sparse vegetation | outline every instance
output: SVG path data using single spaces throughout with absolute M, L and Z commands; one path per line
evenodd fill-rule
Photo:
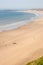
M 34 61 L 30 62 L 27 64 L 25 65 L 43 65 L 43 56 Z

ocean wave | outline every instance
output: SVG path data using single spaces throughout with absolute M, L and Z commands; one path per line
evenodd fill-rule
M 0 32 L 3 31 L 8 30 L 15 29 L 21 26 L 26 24 L 28 22 L 26 21 L 19 21 L 21 22 L 16 23 L 18 22 L 14 23 L 5 25 L 4 26 L 0 26 Z

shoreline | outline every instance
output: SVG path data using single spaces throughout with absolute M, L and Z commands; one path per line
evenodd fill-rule
M 35 59 L 41 56 L 43 56 L 43 17 L 38 18 L 40 19 L 36 19 L 31 22 L 30 22 L 27 24 L 18 28 L 19 29 L 12 30 L 1 32 L 0 33 L 0 62 L 1 60 L 0 65 L 24 65 L 28 63 L 26 62 L 30 62 L 30 61 Z M 36 13 L 37 13 L 37 12 L 36 11 Z M 39 11 L 39 13 L 40 13 L 40 12 Z
M 29 12 L 24 12 L 26 13 L 30 13 L 35 14 L 35 17 L 33 17 L 29 20 L 25 21 L 21 21 L 17 23 L 18 22 L 14 23 L 8 24 L 4 26 L 0 26 L 0 32 L 12 30 L 18 29 L 20 27 L 26 25 L 30 22 L 31 22 L 36 19 L 40 17 L 40 14 Z M 16 11 L 19 12 L 21 11 Z

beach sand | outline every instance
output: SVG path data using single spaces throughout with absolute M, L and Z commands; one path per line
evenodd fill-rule
M 40 18 L 33 21 L 28 24 L 18 28 L 19 29 L 13 30 L 12 30 L 0 32 L 0 65 L 24 65 L 28 62 L 37 58 L 41 56 L 43 56 L 43 17 L 40 17 Z M 40 13 L 40 12 L 39 11 L 39 13 Z

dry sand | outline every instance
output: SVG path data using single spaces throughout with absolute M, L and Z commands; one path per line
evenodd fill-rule
M 30 23 L 15 30 L 6 31 L 4 32 L 0 32 L 0 65 L 24 65 L 29 61 L 33 60 L 41 56 L 43 56 L 43 17 L 42 17 L 39 19 L 35 20 Z

